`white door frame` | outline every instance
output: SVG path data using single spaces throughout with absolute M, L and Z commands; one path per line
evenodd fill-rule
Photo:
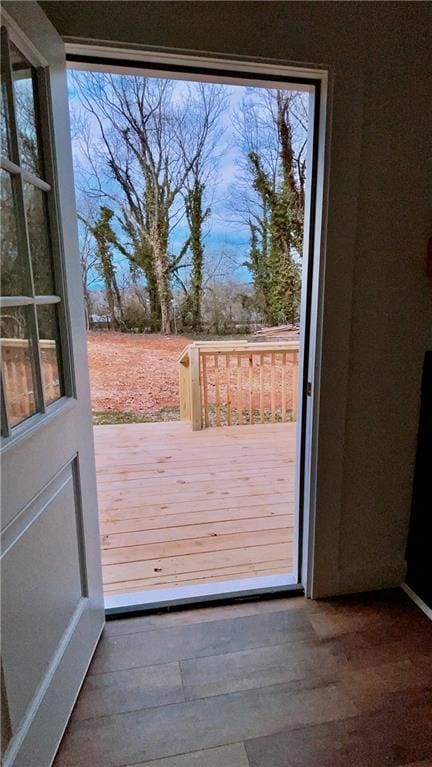
M 327 201 L 329 133 L 331 94 L 329 70 L 318 67 L 305 67 L 281 61 L 241 58 L 171 50 L 167 52 L 148 47 L 116 46 L 74 42 L 65 44 L 67 57 L 73 68 L 113 72 L 116 68 L 123 73 L 237 84 L 274 87 L 276 81 L 281 85 L 310 91 L 310 114 L 313 118 L 313 129 L 309 130 L 308 145 L 307 207 L 305 211 L 299 367 L 303 372 L 303 380 L 300 375 L 298 397 L 300 418 L 297 433 L 296 494 L 294 545 L 294 574 L 273 577 L 224 582 L 200 587 L 185 587 L 105 597 L 107 614 L 131 610 L 152 609 L 163 606 L 251 595 L 303 589 L 306 596 L 312 596 L 314 589 L 314 576 L 317 481 L 319 396 L 322 338 L 322 312 L 324 297 L 325 239 Z

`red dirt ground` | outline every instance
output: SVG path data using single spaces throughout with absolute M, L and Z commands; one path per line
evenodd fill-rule
M 184 336 L 163 336 L 159 334 L 128 334 L 98 331 L 91 331 L 88 335 L 88 346 L 92 404 L 96 419 L 104 418 L 103 414 L 127 414 L 134 420 L 157 420 L 176 420 L 179 416 L 179 382 L 178 357 L 191 340 Z M 263 399 L 264 409 L 270 411 L 273 402 L 277 409 L 281 407 L 282 378 L 281 359 L 277 357 L 275 368 L 271 371 L 269 353 L 267 356 L 261 385 L 259 377 L 259 366 L 250 370 L 248 357 L 241 360 L 243 372 L 241 379 L 243 408 L 247 410 L 251 401 L 253 410 L 260 406 L 260 400 L 258 386 L 263 386 Z M 238 408 L 238 380 L 237 359 L 230 359 L 229 384 L 232 406 Z M 208 403 L 211 410 L 216 400 L 216 370 L 210 359 L 207 364 Z M 226 370 L 222 364 L 217 371 L 218 389 L 221 393 L 223 410 L 228 392 Z M 287 408 L 292 406 L 292 373 L 289 369 L 286 373 L 287 395 Z M 249 385 L 253 393 L 253 400 L 249 401 Z M 113 421 L 96 420 L 95 423 L 108 423 Z
M 117 411 L 152 412 L 166 406 L 175 406 L 179 404 L 179 391 L 177 359 L 184 348 L 191 341 L 185 337 L 168 337 L 157 334 L 128 334 L 98 331 L 91 331 L 88 335 L 88 349 L 91 385 L 92 405 L 94 411 Z

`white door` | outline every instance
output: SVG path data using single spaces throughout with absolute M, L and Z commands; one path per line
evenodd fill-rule
M 64 53 L 63 43 L 36 2 L 4 2 L 2 23 L 1 122 L 2 281 L 1 320 L 2 374 L 2 642 L 1 646 L 2 738 L 5 765 L 48 767 L 51 763 L 101 631 L 104 620 L 85 329 L 77 240 Z

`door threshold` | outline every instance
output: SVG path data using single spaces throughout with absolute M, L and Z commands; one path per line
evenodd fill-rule
M 283 573 L 278 575 L 266 576 L 213 583 L 196 584 L 137 592 L 132 592 L 116 595 L 106 595 L 104 600 L 106 616 L 159 610 L 163 608 L 206 603 L 224 600 L 232 600 L 243 597 L 272 595 L 277 593 L 294 592 L 303 593 L 303 589 L 292 573 Z

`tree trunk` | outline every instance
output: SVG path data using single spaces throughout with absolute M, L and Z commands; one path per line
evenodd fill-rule
M 152 331 L 159 331 L 161 324 L 161 309 L 159 299 L 157 282 L 154 274 L 150 275 L 146 274 L 147 284 L 147 289 L 150 307 L 150 319 Z
M 112 278 L 112 285 L 119 314 L 121 322 L 123 323 L 124 315 L 123 310 L 122 297 L 118 285 L 116 278 L 115 273 L 113 273 Z
M 146 235 L 140 232 L 138 236 L 133 236 L 132 238 L 134 249 L 132 263 L 142 270 L 146 280 L 146 286 L 149 303 L 150 325 L 152 331 L 160 331 L 161 316 L 157 282 L 154 268 L 153 249 L 148 240 Z
M 91 307 L 90 296 L 89 291 L 87 285 L 87 275 L 86 275 L 83 282 L 84 306 L 85 314 L 86 328 L 87 332 L 90 328 L 90 321 Z
M 195 331 L 201 330 L 201 315 L 202 283 L 203 275 L 202 271 L 203 263 L 202 226 L 208 212 L 203 213 L 202 208 L 202 199 L 204 187 L 197 181 L 189 195 L 189 208 L 188 213 L 190 228 L 190 243 L 192 254 L 192 263 L 193 267 L 191 283 L 191 305 L 192 327 Z
M 171 320 L 171 290 L 169 280 L 169 270 L 167 249 L 161 242 L 157 235 L 153 243 L 153 250 L 156 281 L 160 308 L 161 324 L 161 333 L 169 335 L 172 331 Z
M 103 242 L 100 237 L 98 242 L 103 276 L 105 285 L 106 300 L 111 318 L 112 327 L 116 329 L 118 328 L 118 323 L 115 308 L 115 294 L 113 288 L 113 280 L 112 265 L 110 257 L 104 242 Z

